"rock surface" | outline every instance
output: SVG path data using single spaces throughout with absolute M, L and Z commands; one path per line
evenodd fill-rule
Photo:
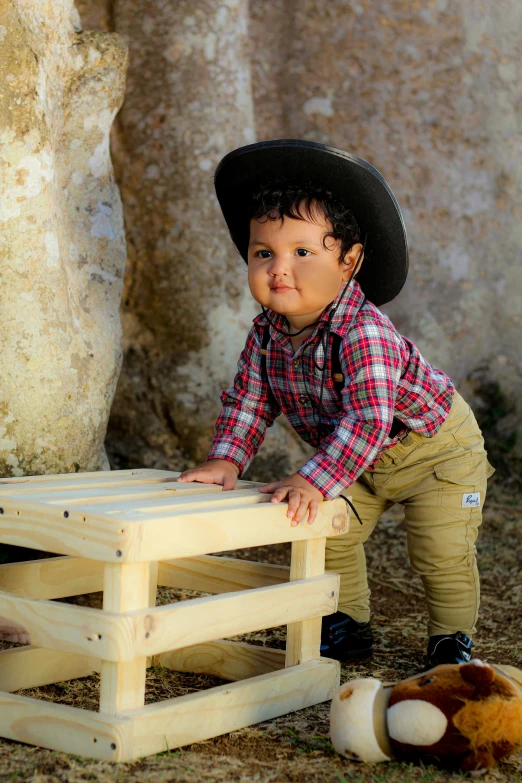
M 256 139 L 293 136 L 326 142 L 359 153 L 379 168 L 391 184 L 403 208 L 411 246 L 411 274 L 403 293 L 386 308 L 401 332 L 416 341 L 428 360 L 451 374 L 464 396 L 485 416 L 497 415 L 498 437 L 522 453 L 521 398 L 520 328 L 522 165 L 519 142 L 522 71 L 520 48 L 522 8 L 518 0 L 501 0 L 495 4 L 450 0 L 406 4 L 398 0 L 305 0 L 299 3 L 283 0 L 247 4 L 246 0 L 199 0 L 168 3 L 157 0 L 83 0 L 77 4 L 85 25 L 121 33 L 131 50 L 127 97 L 112 137 L 116 175 L 122 189 L 129 247 L 123 314 L 125 359 L 109 428 L 109 445 L 119 460 L 176 467 L 204 458 L 219 405 L 219 390 L 229 383 L 249 322 L 256 309 L 246 293 L 244 270 L 228 238 L 213 195 L 211 176 L 216 163 L 229 149 Z M 303 459 L 305 452 L 283 425 L 276 425 L 262 450 L 269 471 L 285 471 Z
M 125 256 L 123 214 L 109 156 L 109 130 L 123 99 L 127 50 L 120 36 L 101 32 L 83 33 L 72 0 L 56 0 L 44 4 L 37 0 L 0 0 L 0 80 L 2 84 L 0 142 L 1 187 L 0 222 L 0 340 L 2 355 L 0 386 L 0 476 L 108 469 L 108 461 L 103 447 L 108 418 L 121 364 L 121 328 L 119 314 Z

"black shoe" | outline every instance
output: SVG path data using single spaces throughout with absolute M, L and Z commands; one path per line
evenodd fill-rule
M 373 638 L 370 622 L 357 622 L 348 615 L 342 612 L 337 612 L 329 616 L 323 617 L 320 650 L 321 656 L 335 659 L 339 661 L 369 658 L 373 657 Z
M 457 632 L 450 635 L 434 635 L 429 638 L 426 659 L 426 668 L 428 669 L 441 664 L 464 664 L 470 661 L 473 642 L 468 636 L 461 632 Z

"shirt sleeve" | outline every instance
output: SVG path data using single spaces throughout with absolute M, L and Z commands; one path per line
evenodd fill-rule
M 261 338 L 254 325 L 247 338 L 245 347 L 240 356 L 233 387 L 226 390 L 221 394 L 222 409 L 215 426 L 215 433 L 208 459 L 225 459 L 237 465 L 241 475 L 245 472 L 253 457 L 260 447 L 264 439 L 267 427 L 271 426 L 280 409 L 272 393 L 265 370 L 263 371 L 261 359 Z
M 334 431 L 322 440 L 317 453 L 297 472 L 322 492 L 327 499 L 333 499 L 354 482 L 377 458 L 392 426 L 398 385 L 402 370 L 402 353 L 399 337 L 393 330 L 381 324 L 363 323 L 353 328 L 342 341 L 340 352 L 340 360 L 345 380 L 345 385 L 342 394 L 342 415 Z

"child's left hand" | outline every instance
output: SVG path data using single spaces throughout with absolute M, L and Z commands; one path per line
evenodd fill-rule
M 274 493 L 271 502 L 276 503 L 288 498 L 288 508 L 287 515 L 291 520 L 291 526 L 297 526 L 308 510 L 308 524 L 312 524 L 316 517 L 319 503 L 323 501 L 324 497 L 321 492 L 297 473 L 278 481 L 272 482 L 258 489 L 260 493 Z

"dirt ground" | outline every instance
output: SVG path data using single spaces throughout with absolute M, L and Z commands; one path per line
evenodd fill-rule
M 39 783 L 75 783 L 81 781 L 137 783 L 148 779 L 157 783 L 195 783 L 199 781 L 226 781 L 232 783 L 392 783 L 415 781 L 459 781 L 465 776 L 443 771 L 435 767 L 394 763 L 375 765 L 357 764 L 341 758 L 333 751 L 328 736 L 328 704 L 323 704 L 252 727 L 174 751 L 167 752 L 129 764 L 99 762 L 0 740 L 0 780 Z M 368 568 L 371 580 L 374 630 L 377 638 L 375 658 L 370 662 L 343 667 L 342 681 L 358 676 L 373 676 L 386 681 L 398 680 L 421 671 L 426 641 L 426 613 L 420 583 L 408 567 L 401 508 L 397 507 L 383 517 L 367 548 Z M 483 660 L 522 666 L 522 495 L 507 495 L 494 486 L 489 496 L 478 546 L 482 586 L 482 606 L 474 653 Z M 148 671 L 147 703 L 220 684 L 215 678 L 179 674 L 159 669 Z M 89 709 L 97 709 L 98 679 L 95 675 L 88 678 L 24 692 L 29 695 Z M 482 778 L 485 782 L 522 783 L 522 752 L 501 764 Z M 289 547 L 279 546 L 237 552 L 237 556 L 279 563 L 289 563 Z M 284 646 L 284 628 L 249 635 L 249 640 L 269 646 Z M 192 595 L 162 590 L 161 602 L 189 599 Z

